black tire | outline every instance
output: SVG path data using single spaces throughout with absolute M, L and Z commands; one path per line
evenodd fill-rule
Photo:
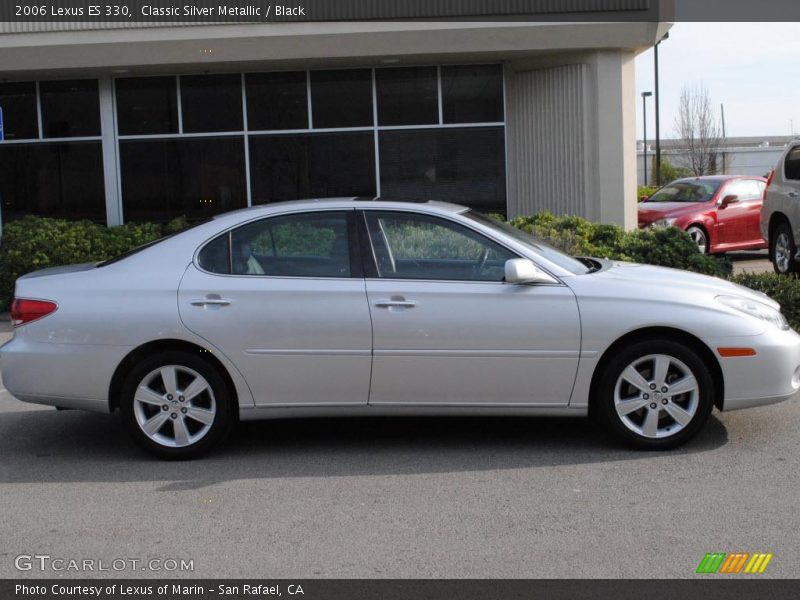
M 687 442 L 704 426 L 713 408 L 714 388 L 713 379 L 707 365 L 693 349 L 670 339 L 654 339 L 634 343 L 615 354 L 605 366 L 594 397 L 596 413 L 611 432 L 627 444 L 638 449 L 655 451 L 673 449 Z M 624 417 L 618 413 L 615 397 L 618 383 L 626 369 L 642 360 L 635 370 L 645 373 L 644 379 L 652 386 L 654 380 L 646 375 L 649 368 L 652 375 L 656 368 L 655 363 L 644 359 L 655 355 L 667 356 L 674 361 L 669 363 L 667 390 L 671 384 L 677 389 L 681 381 L 684 368 L 688 368 L 696 382 L 696 391 L 675 396 L 662 395 L 662 389 L 648 391 L 649 398 L 646 405 Z M 648 413 L 656 413 L 657 432 L 663 433 L 664 437 L 649 437 L 630 428 L 640 426 L 644 432 Z M 689 421 L 681 426 L 666 409 L 674 411 L 676 406 L 687 412 L 693 408 L 694 412 Z M 636 393 L 635 387 L 623 380 L 620 387 Z M 644 392 L 636 400 L 640 402 L 646 396 Z M 621 399 L 625 402 L 629 397 L 626 393 Z M 669 428 L 677 429 L 675 433 L 669 434 Z
M 794 274 L 800 272 L 800 265 L 794 258 L 797 254 L 797 249 L 789 223 L 783 221 L 777 225 L 770 236 L 769 245 L 769 255 L 773 265 L 774 271 L 779 274 L 788 275 Z M 780 261 L 777 250 L 778 243 L 782 236 L 788 244 L 789 259 L 788 264 L 784 261 Z
M 236 423 L 238 413 L 236 403 L 225 381 L 216 367 L 197 355 L 184 351 L 168 351 L 144 359 L 135 365 L 127 375 L 121 391 L 120 411 L 123 422 L 137 444 L 150 453 L 164 460 L 184 460 L 196 458 L 204 454 L 223 441 Z M 203 416 L 211 422 L 206 424 L 191 419 L 191 415 L 187 414 L 188 421 L 180 417 L 182 423 L 188 423 L 187 427 L 195 430 L 193 435 L 203 435 L 198 440 L 181 446 L 172 446 L 160 443 L 146 434 L 139 422 L 155 416 L 159 413 L 158 407 L 135 401 L 137 391 L 146 378 L 162 368 L 177 367 L 176 389 L 185 391 L 189 387 L 179 387 L 192 378 L 191 371 L 203 377 L 208 385 L 196 400 L 178 403 L 177 397 L 168 401 L 165 396 L 163 410 L 171 416 L 173 422 L 177 420 L 175 415 L 195 409 L 208 410 L 207 416 L 213 413 L 213 417 Z M 176 425 L 165 419 L 155 436 L 168 440 L 171 431 L 176 443 L 178 439 Z M 154 380 L 156 386 L 166 384 L 159 374 Z
M 708 233 L 704 227 L 697 224 L 693 224 L 686 229 L 686 233 L 690 236 L 697 246 L 700 252 L 705 255 L 710 255 L 710 238 Z

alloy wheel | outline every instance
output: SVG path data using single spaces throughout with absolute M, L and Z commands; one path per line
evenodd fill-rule
M 775 264 L 781 273 L 785 273 L 789 272 L 793 258 L 791 254 L 791 241 L 788 234 L 785 231 L 778 234 L 775 242 L 774 255 Z
M 661 439 L 673 436 L 689 425 L 698 410 L 700 386 L 695 376 L 686 364 L 674 357 L 662 354 L 655 354 L 642 357 L 629 364 L 622 372 L 617 380 L 614 393 L 614 407 L 621 422 L 634 433 L 652 439 Z
M 701 228 L 693 226 L 687 229 L 687 232 L 691 238 L 697 246 L 700 253 L 705 254 L 708 249 L 708 241 L 707 237 L 705 233 Z

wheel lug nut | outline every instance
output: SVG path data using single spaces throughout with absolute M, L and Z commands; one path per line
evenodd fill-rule
M 649 394 L 645 394 L 647 393 L 643 394 L 643 399 L 645 400 L 649 400 Z
M 657 386 L 654 384 L 650 384 L 650 389 L 652 390 L 656 390 Z
M 657 408 L 657 404 L 656 403 L 652 403 L 650 406 L 651 409 L 655 410 Z
M 172 419 L 176 419 L 177 418 L 177 414 L 176 413 L 172 413 L 171 416 Z
M 173 396 L 170 394 L 168 394 L 167 397 L 167 399 L 171 401 L 173 400 Z
M 180 402 L 184 402 L 185 399 L 184 396 L 179 396 L 179 398 L 178 398 Z
M 668 392 L 668 388 L 665 386 L 660 390 L 664 393 L 667 393 Z
M 667 405 L 669 401 L 668 399 L 663 399 L 662 403 L 663 405 Z
M 162 407 L 163 411 L 166 411 L 170 408 L 167 405 L 163 405 Z
M 181 407 L 181 411 L 184 415 L 185 414 L 188 412 L 187 408 L 183 407 L 182 409 Z

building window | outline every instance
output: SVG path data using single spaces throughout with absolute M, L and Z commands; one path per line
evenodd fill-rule
M 412 67 L 410 68 L 389 68 L 376 70 L 376 85 L 379 125 L 385 126 L 435 124 L 439 122 L 438 90 L 437 69 L 433 67 Z
M 318 198 L 344 196 L 368 196 L 376 194 L 375 158 L 374 139 L 372 132 L 346 132 L 342 133 L 313 133 L 293 135 L 250 136 L 250 163 L 252 203 L 257 204 L 305 198 Z
M 51 81 L 41 82 L 40 90 L 43 132 L 43 138 L 93 137 L 101 135 L 98 84 L 98 80 L 74 80 L 72 81 Z
M 289 129 L 308 129 L 308 119 L 307 78 L 306 72 L 294 72 L 259 73 L 246 75 L 246 87 L 248 126 L 249 131 L 263 131 Z
M 0 200 L 3 221 L 15 220 L 29 214 L 70 219 L 85 219 L 105 223 L 106 219 L 105 196 L 101 141 L 83 142 L 0 144 Z
M 367 69 L 355 69 L 351 70 L 319 71 L 311 72 L 311 84 L 313 128 L 322 128 L 372 127 L 373 123 L 372 70 Z
M 23 83 L 6 83 L 0 84 L 0 108 L 3 114 L 3 121 L 4 135 L 6 140 L 35 139 L 39 138 L 36 91 L 36 84 L 31 82 Z
M 485 211 L 505 212 L 506 189 L 505 184 L 505 148 L 503 127 L 458 128 L 380 131 L 380 158 L 381 192 L 383 196 L 401 199 L 430 198 L 462 204 Z
M 193 220 L 210 216 L 246 206 L 244 144 L 242 136 L 223 137 L 183 138 L 146 140 L 120 140 L 120 157 L 124 216 L 126 221 L 165 221 L 183 215 Z
M 183 127 L 183 133 L 199 133 L 243 131 L 242 91 L 241 76 L 237 74 L 224 74 L 220 75 L 180 76 L 180 87 Z
M 444 123 L 481 123 L 502 122 L 504 118 L 503 95 L 503 74 L 501 65 L 459 65 L 441 67 L 442 102 Z
M 120 135 L 142 135 L 178 133 L 177 81 L 175 77 L 148 77 L 144 78 L 125 78 L 116 80 L 116 97 L 118 129 Z

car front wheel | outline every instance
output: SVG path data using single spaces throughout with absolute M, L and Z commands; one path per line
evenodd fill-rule
M 190 459 L 205 453 L 226 436 L 235 421 L 232 399 L 225 382 L 215 367 L 202 358 L 183 351 L 174 351 L 149 357 L 136 365 L 127 376 L 121 397 L 120 410 L 124 422 L 137 443 L 152 454 L 164 459 Z
M 786 275 L 798 272 L 798 265 L 793 258 L 797 255 L 797 250 L 789 224 L 784 222 L 778 225 L 770 239 L 770 255 L 772 259 L 775 272 Z
M 709 243 L 708 236 L 704 229 L 698 226 L 690 226 L 686 231 L 697 246 L 700 254 L 709 254 Z
M 692 350 L 683 345 L 668 339 L 637 342 L 616 354 L 606 367 L 600 381 L 596 399 L 600 404 L 599 411 L 613 433 L 630 445 L 647 450 L 667 450 L 683 444 L 695 435 L 709 418 L 713 405 L 713 381 L 708 368 L 700 357 Z

